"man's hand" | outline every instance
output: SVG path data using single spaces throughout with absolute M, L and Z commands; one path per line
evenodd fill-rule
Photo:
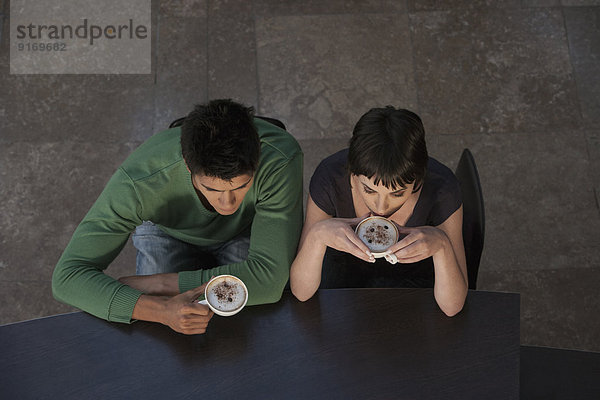
M 197 302 L 198 297 L 203 294 L 206 284 L 173 297 L 168 300 L 166 306 L 166 324 L 176 331 L 185 334 L 200 334 L 205 333 L 208 323 L 214 314 L 208 307 Z
M 177 295 L 173 297 L 142 295 L 138 300 L 134 308 L 132 318 L 135 319 L 155 322 L 159 322 L 170 327 L 175 331 L 188 335 L 205 333 L 208 323 L 214 314 L 208 307 L 197 302 L 198 297 L 203 294 L 206 284 Z

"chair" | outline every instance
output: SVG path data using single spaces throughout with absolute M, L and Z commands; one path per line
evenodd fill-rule
M 284 124 L 280 121 L 274 118 L 267 117 L 261 116 L 254 116 L 257 118 L 261 119 L 274 125 L 284 130 L 286 130 L 286 128 Z M 182 125 L 186 117 L 182 117 L 173 121 L 169 126 L 169 128 L 171 128 L 178 127 Z
M 482 251 L 483 250 L 485 229 L 485 219 L 484 204 L 478 171 L 472 154 L 469 149 L 464 149 L 456 169 L 455 174 L 459 182 L 461 188 L 463 200 L 463 238 L 464 242 L 468 277 L 469 289 L 475 290 Z

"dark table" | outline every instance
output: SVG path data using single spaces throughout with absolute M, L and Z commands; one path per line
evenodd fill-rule
M 521 346 L 520 367 L 520 394 L 522 400 L 537 399 L 543 400 L 560 399 L 579 400 L 600 399 L 600 353 L 544 347 L 528 346 Z
M 453 318 L 446 317 L 437 307 L 431 289 L 340 289 L 321 291 L 311 300 L 301 304 L 287 291 L 278 304 L 248 307 L 234 317 L 213 317 L 206 334 L 194 336 L 181 335 L 162 325 L 140 322 L 129 325 L 110 323 L 79 312 L 13 324 L 0 327 L 0 397 L 8 399 L 46 398 L 53 399 L 131 398 L 250 399 L 405 399 L 433 398 L 444 399 L 516 399 L 519 395 L 519 295 L 515 294 L 470 291 L 464 310 Z

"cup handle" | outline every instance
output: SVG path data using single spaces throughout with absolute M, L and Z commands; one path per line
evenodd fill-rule
M 198 304 L 202 304 L 203 305 L 208 306 L 208 303 L 206 299 L 202 299 L 204 300 L 198 301 Z

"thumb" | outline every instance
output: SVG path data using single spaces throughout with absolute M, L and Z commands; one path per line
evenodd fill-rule
M 204 294 L 204 291 L 206 286 L 208 282 L 205 282 L 205 283 L 198 287 L 189 290 L 181 294 L 185 301 L 189 302 L 193 302 L 197 299 L 202 295 Z
M 411 227 L 401 226 L 397 224 L 396 223 L 397 230 L 398 228 L 399 233 L 403 233 L 407 234 L 412 232 L 416 229 L 413 227 Z
M 350 225 L 355 226 L 364 219 L 370 216 L 370 212 L 359 217 L 351 218 L 346 219 L 346 220 Z

